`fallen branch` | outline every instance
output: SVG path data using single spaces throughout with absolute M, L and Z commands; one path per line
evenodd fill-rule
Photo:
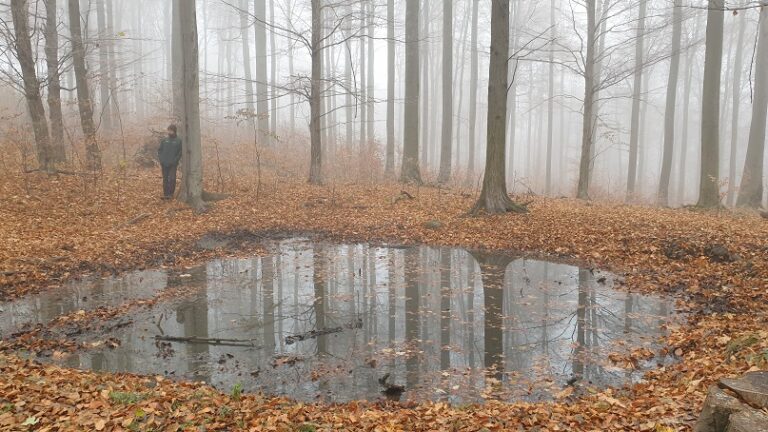
M 183 343 L 204 344 L 225 346 L 246 347 L 260 347 L 253 344 L 254 340 L 233 339 L 217 338 L 204 338 L 192 336 L 193 337 L 180 337 L 172 336 L 156 335 L 155 340 Z
M 300 334 L 286 336 L 285 341 L 286 345 L 291 345 L 298 341 L 303 341 L 307 339 L 313 339 L 323 335 L 342 332 L 344 328 L 351 329 L 357 329 L 362 328 L 362 320 L 358 319 L 357 321 L 339 327 L 314 330 Z

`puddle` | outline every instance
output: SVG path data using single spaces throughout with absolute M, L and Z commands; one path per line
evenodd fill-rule
M 340 401 L 382 398 L 386 387 L 390 396 L 408 400 L 442 400 L 459 404 L 491 398 L 506 400 L 534 400 L 550 398 L 574 381 L 598 386 L 620 385 L 640 378 L 644 369 L 668 360 L 658 357 L 635 355 L 634 368 L 626 368 L 630 348 L 644 348 L 653 354 L 674 309 L 672 300 L 614 291 L 611 274 L 511 256 L 426 247 L 398 248 L 320 243 L 294 239 L 274 243 L 272 257 L 215 260 L 172 279 L 190 286 L 192 294 L 133 314 L 132 324 L 109 334 L 122 342 L 117 348 L 76 353 L 56 361 L 70 367 L 160 375 L 207 382 L 228 393 L 237 384 L 245 390 L 308 400 Z M 123 278 L 85 283 L 1 306 L 0 330 L 25 321 L 43 322 L 61 313 L 162 291 L 169 279 L 162 271 L 134 273 Z

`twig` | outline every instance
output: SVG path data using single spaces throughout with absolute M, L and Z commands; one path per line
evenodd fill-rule
M 232 339 L 216 338 L 204 338 L 192 336 L 193 337 L 178 337 L 172 336 L 156 335 L 154 340 L 168 341 L 173 342 L 194 343 L 225 346 L 248 347 L 260 347 L 253 344 L 253 340 Z

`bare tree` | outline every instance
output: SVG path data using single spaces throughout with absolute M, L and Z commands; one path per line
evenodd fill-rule
M 677 91 L 677 87 L 679 72 L 682 31 L 682 0 L 675 0 L 673 6 L 673 31 L 669 73 L 668 78 L 665 110 L 664 143 L 662 161 L 662 166 L 658 194 L 658 201 L 659 205 L 668 206 L 669 187 L 673 156 Z
M 113 129 L 113 119 L 112 106 L 110 98 L 110 82 L 109 49 L 111 35 L 108 34 L 106 12 L 106 0 L 96 0 L 97 12 L 97 23 L 100 42 L 99 46 L 99 82 L 100 86 L 99 95 L 100 95 L 101 121 L 104 130 L 109 134 Z
M 729 161 L 729 177 L 727 195 L 728 205 L 732 207 L 736 201 L 737 171 L 736 162 L 738 146 L 738 138 L 742 84 L 741 80 L 743 69 L 743 65 L 745 30 L 747 26 L 746 19 L 746 13 L 741 13 L 741 17 L 738 24 L 738 33 L 737 46 L 734 63 L 732 91 L 732 102 L 731 137 Z
M 50 159 L 53 163 L 65 161 L 64 138 L 64 131 L 61 98 L 61 91 L 58 48 L 58 37 L 57 0 L 47 0 L 46 8 L 45 44 L 46 62 L 48 74 L 47 80 L 48 88 L 47 102 L 48 102 L 51 133 L 51 150 Z
M 405 92 L 403 154 L 400 181 L 406 183 L 421 184 L 421 178 L 419 166 L 419 93 L 420 89 L 419 70 L 420 61 L 419 46 L 419 32 L 420 0 L 406 0 L 406 30 L 405 55 L 406 59 L 405 72 Z
M 577 193 L 577 197 L 581 199 L 588 199 L 590 194 L 588 194 L 593 146 L 594 123 L 596 120 L 593 115 L 595 94 L 595 44 L 596 22 L 595 0 L 586 0 L 585 4 L 587 13 L 587 31 L 586 54 L 584 66 L 584 73 L 585 89 L 582 131 L 582 140 Z
M 28 20 L 29 20 L 29 13 L 27 0 L 12 0 L 11 9 L 15 35 L 15 49 L 21 70 L 24 93 L 27 103 L 28 112 L 31 119 L 36 146 L 39 168 L 46 171 L 51 170 L 51 156 L 49 131 L 40 92 L 40 83 L 36 75 L 35 62 L 31 45 Z
M 198 40 L 195 2 L 191 2 L 180 0 L 174 0 L 173 7 L 178 10 L 174 14 L 178 16 L 181 48 L 180 58 L 174 58 L 174 62 L 181 62 L 182 80 L 174 84 L 180 87 L 183 101 L 183 135 L 184 140 L 182 162 L 183 186 L 180 198 L 193 208 L 199 210 L 204 207 L 203 196 L 203 171 L 199 105 L 200 107 L 199 86 Z
M 547 119 L 548 123 L 547 130 L 546 165 L 546 180 L 545 191 L 547 195 L 551 194 L 552 186 L 553 131 L 554 115 L 554 49 L 549 49 L 549 66 L 548 89 L 548 112 Z M 550 7 L 550 36 L 552 41 L 556 41 L 555 0 L 551 0 Z
M 756 55 L 755 84 L 752 108 L 752 115 L 746 159 L 738 197 L 737 205 L 757 208 L 762 204 L 764 175 L 763 166 L 765 147 L 766 123 L 766 116 L 768 112 L 768 6 L 763 6 L 760 15 L 760 19 L 758 39 L 758 46 Z
M 96 130 L 93 119 L 93 106 L 89 89 L 85 59 L 85 50 L 83 41 L 79 0 L 68 0 L 68 9 L 71 38 L 73 63 L 75 76 L 79 111 L 82 129 L 85 140 L 86 150 L 86 165 L 89 170 L 100 170 L 102 166 L 101 154 L 96 137 Z
M 255 52 L 256 68 L 255 73 L 257 98 L 256 104 L 258 127 L 262 144 L 269 145 L 271 142 L 271 131 L 269 129 L 269 98 L 267 70 L 268 57 L 267 50 L 267 41 L 266 0 L 254 0 L 255 6 L 254 12 L 255 20 Z
M 527 212 L 524 206 L 514 203 L 507 194 L 505 168 L 507 101 L 508 81 L 509 45 L 509 0 L 492 0 L 491 31 L 488 96 L 486 159 L 482 190 L 477 202 L 470 211 L 471 215 L 483 212 L 490 214 L 510 212 Z
M 443 46 L 442 55 L 442 129 L 440 155 L 440 163 L 438 181 L 440 183 L 447 183 L 450 179 L 451 174 L 452 152 L 453 110 L 453 0 L 443 0 L 443 38 L 442 42 Z
M 474 176 L 476 145 L 475 147 L 476 137 L 477 100 L 478 74 L 478 16 L 479 0 L 472 0 L 472 17 L 471 40 L 471 57 L 470 74 L 469 129 L 468 170 L 468 178 L 471 180 Z
M 719 119 L 722 53 L 723 53 L 723 33 L 724 19 L 723 0 L 708 0 L 707 22 L 705 44 L 705 58 L 702 100 L 701 151 L 701 168 L 698 207 L 715 207 L 720 204 L 719 187 Z
M 644 62 L 644 50 L 645 22 L 647 11 L 647 0 L 640 0 L 639 5 L 639 12 L 635 48 L 635 64 L 632 105 L 628 175 L 627 182 L 627 200 L 632 199 L 635 193 L 635 184 L 637 180 L 638 148 L 640 128 L 642 128 L 640 121 L 640 111 L 641 95 L 643 90 L 642 81 Z
M 312 12 L 312 29 L 311 56 L 312 62 L 310 104 L 310 127 L 311 157 L 309 183 L 314 184 L 322 184 L 322 148 L 320 123 L 322 114 L 321 107 L 321 91 L 322 57 L 321 47 L 322 39 L 322 11 L 321 0 L 311 0 Z
M 394 138 L 395 130 L 395 65 L 396 58 L 395 45 L 395 30 L 394 32 L 395 11 L 394 0 L 388 0 L 387 7 L 388 68 L 387 95 L 387 110 L 386 127 L 387 131 L 386 144 L 386 151 L 385 172 L 389 177 L 394 175 L 395 142 Z
M 247 117 L 251 129 L 254 129 L 255 118 L 251 115 L 255 112 L 254 97 L 254 93 L 251 70 L 251 63 L 248 15 L 248 0 L 240 0 L 240 9 L 239 13 L 240 19 L 240 28 L 242 39 L 242 45 L 243 65 L 245 81 L 245 90 L 246 108 L 249 114 Z

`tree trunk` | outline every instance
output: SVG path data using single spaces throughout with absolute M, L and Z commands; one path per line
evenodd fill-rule
M 738 148 L 738 137 L 741 96 L 741 78 L 743 70 L 743 57 L 746 22 L 746 14 L 742 12 L 738 25 L 739 29 L 733 77 L 732 98 L 731 142 L 729 160 L 729 176 L 727 196 L 729 206 L 733 207 L 736 201 L 737 172 L 736 163 Z
M 203 173 L 199 105 L 200 101 L 199 90 L 198 39 L 195 2 L 175 0 L 174 5 L 179 10 L 174 15 L 178 15 L 181 51 L 181 58 L 174 58 L 174 61 L 181 61 L 182 79 L 176 83 L 181 89 L 183 104 L 183 119 L 184 127 L 183 156 L 185 160 L 183 176 L 185 194 L 184 201 L 195 209 L 200 210 L 204 207 L 202 196 L 203 190 Z
M 723 0 L 708 0 L 704 75 L 702 97 L 701 154 L 701 167 L 698 206 L 707 208 L 716 207 L 720 204 L 719 189 L 719 121 L 721 72 L 723 45 L 723 25 L 724 21 Z
M 506 129 L 507 106 L 509 35 L 509 0 L 492 0 L 490 60 L 489 71 L 487 129 L 486 160 L 482 191 L 479 198 L 470 213 L 475 214 L 485 212 L 489 214 L 527 211 L 524 207 L 512 202 L 507 194 L 505 173 Z
M 359 54 L 360 100 L 360 126 L 359 151 L 361 155 L 366 151 L 368 146 L 366 142 L 367 138 L 367 98 L 366 75 L 366 24 L 365 5 L 366 1 L 360 0 L 360 25 Z
M 587 41 L 584 77 L 585 83 L 585 89 L 584 106 L 582 130 L 582 144 L 579 168 L 579 177 L 577 191 L 577 197 L 581 199 L 589 199 L 589 182 L 590 176 L 593 140 L 594 126 L 595 119 L 593 113 L 594 108 L 595 84 L 594 67 L 595 69 L 595 41 L 596 25 L 595 0 L 586 0 L 587 20 Z
M 419 42 L 420 54 L 419 64 L 420 68 L 420 86 L 421 98 L 420 102 L 421 114 L 419 125 L 421 134 L 420 149 L 420 162 L 428 172 L 431 167 L 428 155 L 430 142 L 429 129 L 429 117 L 431 98 L 430 100 L 429 73 L 430 59 L 429 54 L 430 46 L 428 42 L 430 35 L 430 25 L 429 21 L 430 13 L 430 0 L 423 0 L 423 11 L 420 17 L 423 26 L 421 36 L 424 40 Z
M 344 48 L 345 56 L 345 74 L 344 78 L 346 90 L 345 95 L 345 126 L 346 124 L 345 138 L 348 150 L 351 151 L 354 143 L 354 133 L 353 90 L 351 48 L 349 38 L 351 30 L 348 24 L 346 24 L 344 30 L 346 40 Z
M 443 0 L 443 39 L 442 68 L 442 127 L 440 157 L 440 164 L 438 182 L 445 185 L 451 178 L 452 149 L 453 113 L 453 6 L 453 0 Z
M 311 111 L 310 126 L 311 154 L 309 183 L 318 185 L 322 183 L 322 155 L 320 122 L 321 120 L 321 102 L 322 46 L 321 48 L 322 31 L 321 0 L 311 0 L 312 14 L 312 44 L 311 63 L 312 67 L 311 78 L 311 84 L 310 107 Z
M 68 0 L 68 7 L 72 49 L 72 53 L 78 100 L 78 105 L 82 129 L 85 140 L 86 150 L 86 165 L 88 170 L 100 170 L 102 166 L 101 157 L 101 152 L 98 146 L 93 118 L 93 108 L 88 83 L 85 61 L 85 51 L 82 36 L 79 0 Z
M 768 7 L 763 7 L 760 16 L 758 46 L 756 55 L 755 86 L 752 107 L 752 116 L 745 164 L 737 202 L 737 205 L 756 208 L 761 206 L 763 195 L 763 166 L 765 146 L 766 122 L 766 116 L 768 112 Z
M 696 49 L 690 48 L 686 58 L 686 73 L 684 83 L 684 90 L 683 113 L 682 127 L 679 157 L 677 193 L 677 199 L 680 204 L 684 204 L 685 194 L 685 178 L 687 162 L 688 143 L 689 121 L 691 94 L 691 85 L 693 69 L 693 60 Z
M 472 0 L 472 19 L 471 42 L 470 90 L 469 125 L 468 174 L 468 178 L 471 182 L 474 176 L 476 145 L 476 134 L 477 104 L 478 70 L 478 16 L 479 0 Z
M 634 199 L 637 176 L 639 134 L 641 126 L 640 121 L 640 105 L 641 101 L 642 87 L 645 23 L 647 8 L 647 0 L 640 0 L 635 49 L 635 62 L 634 79 L 632 101 L 631 126 L 629 148 L 629 159 L 627 185 L 627 194 L 626 199 L 629 201 Z
M 367 105 L 367 139 L 369 147 L 373 149 L 375 144 L 374 139 L 375 135 L 374 120 L 375 116 L 374 109 L 374 71 L 375 67 L 374 42 L 375 31 L 374 22 L 374 15 L 375 0 L 368 0 L 368 10 L 367 14 L 368 24 L 368 65 L 367 92 L 368 98 Z
M 108 135 L 112 132 L 113 128 L 112 119 L 112 112 L 109 87 L 110 81 L 109 60 L 108 45 L 109 47 L 106 19 L 105 0 L 97 0 L 96 4 L 97 8 L 97 20 L 99 44 L 99 77 L 100 91 L 99 89 L 101 111 L 100 122 L 103 126 L 103 131 Z
M 45 47 L 48 76 L 48 91 L 47 100 L 49 108 L 49 113 L 51 130 L 50 161 L 52 163 L 64 162 L 66 158 L 64 143 L 64 131 L 61 101 L 61 91 L 58 50 L 57 7 L 57 0 L 47 0 L 46 7 Z
M 137 120 L 143 121 L 145 117 L 143 64 L 143 45 L 142 38 L 136 37 L 134 43 L 134 48 L 136 51 L 137 58 L 134 63 L 135 85 L 136 92 L 134 93 L 136 114 Z M 135 30 L 138 35 L 142 35 L 143 8 L 141 0 L 139 0 L 136 5 L 135 12 Z
M 386 149 L 385 174 L 390 177 L 394 175 L 395 141 L 394 135 L 395 133 L 395 65 L 396 58 L 395 53 L 395 34 L 394 27 L 395 13 L 394 0 L 388 0 L 387 9 L 387 27 L 388 49 L 388 70 L 387 93 L 387 111 L 386 128 L 387 128 Z
M 421 178 L 419 166 L 419 95 L 420 88 L 419 71 L 420 54 L 419 49 L 419 34 L 420 0 L 406 0 L 406 54 L 405 91 L 404 124 L 403 153 L 400 182 L 421 184 Z
M 35 63 L 31 45 L 28 20 L 29 16 L 27 0 L 12 0 L 11 8 L 14 31 L 16 53 L 21 70 L 25 97 L 27 102 L 28 111 L 31 119 L 34 133 L 39 167 L 42 170 L 47 171 L 52 168 L 52 159 L 48 126 L 40 93 L 40 83 L 36 75 Z
M 251 130 L 254 130 L 256 122 L 255 117 L 254 93 L 252 80 L 250 47 L 249 38 L 249 25 L 248 20 L 249 8 L 249 4 L 248 0 L 240 0 L 240 10 L 239 14 L 240 20 L 240 27 L 242 39 L 242 49 L 245 83 L 245 95 L 247 112 L 245 116 L 248 116 L 247 122 Z
M 546 176 L 545 193 L 549 196 L 552 192 L 552 164 L 554 109 L 554 50 L 550 50 L 549 63 L 548 117 L 547 136 L 546 162 Z M 555 0 L 552 0 L 550 6 L 550 14 L 551 40 L 556 40 L 555 2 Z
M 291 91 L 290 96 L 289 126 L 292 134 L 295 134 L 296 131 L 295 126 L 296 115 L 295 106 L 295 93 Z M 293 44 L 289 43 L 288 48 L 289 79 L 292 80 L 294 79 L 294 53 Z M 293 5 L 289 4 L 287 10 L 287 18 L 288 22 L 292 22 L 293 15 L 292 14 L 292 6 Z
M 602 70 L 604 57 L 606 37 L 607 33 L 608 11 L 610 7 L 610 0 L 604 0 L 599 4 L 595 5 L 600 7 L 596 12 L 596 16 L 601 16 L 599 31 L 596 36 L 597 42 L 597 50 L 594 57 L 595 58 L 593 70 L 593 82 L 597 85 L 593 93 L 592 120 L 591 120 L 593 141 L 590 146 L 589 165 L 587 180 L 587 190 L 592 183 L 594 160 L 595 157 L 594 152 L 599 138 L 598 127 L 600 92 L 600 84 L 602 81 Z M 596 27 L 594 31 L 598 31 Z
M 662 159 L 662 166 L 658 194 L 658 203 L 662 206 L 668 206 L 669 187 L 673 156 L 677 91 L 677 87 L 679 71 L 682 30 L 682 0 L 675 0 L 673 7 L 673 32 L 670 65 L 667 87 L 665 114 L 663 154 Z
M 270 34 L 270 83 L 269 87 L 270 103 L 270 131 L 273 136 L 276 136 L 277 124 L 277 109 L 276 84 L 277 64 L 278 58 L 276 50 L 276 32 L 272 31 Z M 274 27 L 275 21 L 275 0 L 270 0 L 269 6 L 270 22 Z
M 263 145 L 271 145 L 271 135 L 269 119 L 269 114 L 267 64 L 268 63 L 266 41 L 266 0 L 255 0 L 255 51 L 256 69 L 255 74 L 257 99 L 256 97 L 258 125 L 260 140 Z

